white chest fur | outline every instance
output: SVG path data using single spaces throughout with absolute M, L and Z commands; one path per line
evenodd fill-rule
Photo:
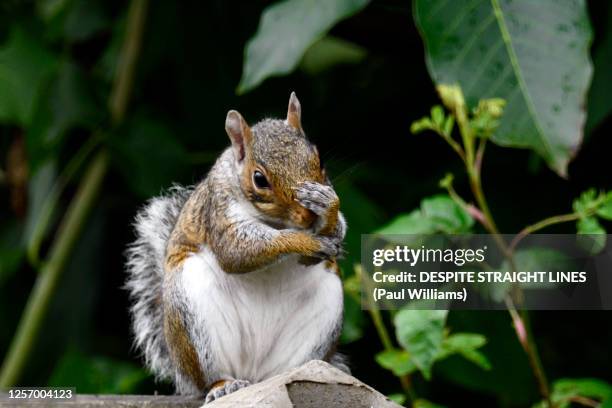
M 206 348 L 212 368 L 222 377 L 228 377 L 256 382 L 301 364 L 310 359 L 318 346 L 329 343 L 329 337 L 342 313 L 342 286 L 340 280 L 333 272 L 326 269 L 323 262 L 313 266 L 299 265 L 295 257 L 290 257 L 261 270 L 244 274 L 227 274 L 221 270 L 212 252 L 207 248 L 185 260 L 181 274 L 181 282 L 190 311 L 195 318 L 195 327 L 190 329 L 196 337 L 196 347 Z

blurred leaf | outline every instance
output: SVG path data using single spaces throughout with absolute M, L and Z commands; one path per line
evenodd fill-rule
M 363 312 L 359 303 L 351 297 L 346 297 L 344 304 L 344 320 L 340 340 L 341 344 L 347 344 L 358 340 L 363 337 L 364 333 L 363 327 L 365 323 Z
M 92 0 L 85 1 L 73 0 L 66 17 L 63 26 L 63 31 L 65 39 L 72 41 L 82 41 L 86 39 L 109 26 L 110 21 L 107 16 L 103 5 L 100 1 Z
M 48 225 L 53 213 L 43 214 L 46 200 L 50 195 L 57 177 L 57 167 L 54 159 L 50 159 L 43 164 L 38 169 L 31 177 L 28 187 L 28 209 L 24 233 L 24 243 L 30 243 L 40 223 L 44 222 Z
M 344 19 L 356 13 L 367 5 L 370 0 L 284 0 L 267 7 L 262 14 L 257 32 L 246 45 L 242 77 L 237 92 L 244 93 L 256 87 L 266 78 L 275 75 L 282 75 L 291 72 L 298 64 L 308 47 L 320 38 L 339 21 Z
M 591 79 L 592 67 L 589 58 L 589 47 L 591 40 L 591 28 L 584 1 L 558 3 L 553 0 L 535 2 L 528 0 L 477 2 L 448 2 L 444 0 L 418 0 L 414 3 L 415 19 L 425 43 L 428 70 L 437 84 L 458 84 L 462 87 L 469 105 L 473 105 L 481 98 L 499 97 L 507 100 L 506 112 L 497 131 L 492 136 L 492 140 L 502 146 L 530 148 L 539 153 L 558 174 L 566 176 L 568 163 L 581 143 L 583 134 L 585 96 Z M 532 16 L 541 16 L 536 22 Z
M 69 386 L 76 387 L 77 393 L 124 394 L 133 393 L 136 388 L 148 375 L 144 370 L 133 364 L 104 357 L 89 357 L 75 351 L 68 351 L 62 357 L 51 374 L 48 386 L 55 387 L 65 387 Z
M 463 233 L 467 232 L 474 226 L 474 219 L 447 195 L 437 195 L 430 198 L 424 199 L 421 203 L 421 208 L 424 216 L 432 221 L 438 230 L 449 234 L 458 233 Z
M 568 264 L 570 260 L 565 254 L 553 249 L 542 247 L 532 247 L 516 251 L 513 258 L 517 271 L 540 271 L 569 270 L 571 266 Z M 487 285 L 491 299 L 497 302 L 501 302 L 512 287 L 512 283 L 497 283 Z M 519 286 L 525 289 L 548 288 L 556 285 L 554 283 L 544 282 L 538 283 L 520 283 Z M 512 265 L 505 259 L 497 270 L 504 272 L 507 271 L 513 271 Z
M 394 375 L 401 376 L 414 372 L 417 368 L 415 364 L 411 361 L 409 353 L 404 350 L 386 350 L 376 354 L 375 358 L 378 364 L 387 369 L 393 372 Z
M 375 231 L 378 234 L 407 234 L 430 234 L 441 232 L 450 234 L 465 233 L 470 231 L 474 224 L 472 217 L 449 197 L 445 195 L 438 195 L 421 200 L 421 208 L 413 211 L 411 213 L 398 216 L 385 226 Z
M 454 333 L 445 338 L 443 342 L 440 354 L 438 359 L 442 359 L 454 354 L 458 354 L 479 366 L 485 370 L 491 370 L 491 365 L 486 356 L 477 350 L 486 344 L 486 337 L 480 334 L 472 333 Z
M 104 50 L 100 59 L 97 63 L 94 68 L 95 73 L 109 83 L 113 80 L 118 62 L 120 50 L 123 43 L 126 22 L 125 21 L 125 17 L 120 17 L 112 27 L 112 34 L 109 43 Z
M 431 118 L 434 124 L 437 128 L 442 129 L 444 126 L 445 117 L 444 114 L 444 109 L 439 105 L 434 105 L 431 109 Z
M 579 246 L 591 254 L 596 254 L 602 251 L 606 244 L 606 230 L 601 225 L 595 217 L 586 217 L 581 219 L 577 222 L 578 242 Z
M 594 208 L 597 200 L 597 193 L 595 189 L 591 188 L 591 189 L 584 191 L 578 198 L 573 201 L 573 207 L 574 211 L 578 213 L 584 217 L 589 215 L 588 212 Z
M 394 320 L 398 342 L 408 351 L 414 364 L 423 374 L 426 379 L 431 379 L 431 369 L 436 358 L 441 348 L 444 335 L 444 326 L 448 312 L 444 310 L 418 310 L 404 309 L 397 313 Z
M 38 40 L 21 28 L 15 25 L 11 28 L 9 40 L 0 49 L 0 121 L 26 126 L 30 124 L 34 110 L 38 100 L 43 83 L 54 70 L 57 60 L 55 56 L 41 45 Z
M 436 404 L 424 399 L 419 399 L 413 402 L 412 408 L 445 408 L 444 406 Z
M 102 3 L 98 0 L 89 0 L 85 1 L 77 0 L 39 0 L 37 3 L 37 9 L 38 13 L 46 23 L 46 37 L 52 41 L 65 40 L 68 42 L 77 42 L 85 40 L 109 26 L 111 22 L 107 15 Z
M 580 379 L 560 379 L 554 382 L 551 394 L 551 398 L 557 408 L 568 408 L 573 405 L 571 399 L 578 397 L 584 397 L 597 400 L 601 402 L 600 408 L 605 408 L 612 400 L 612 386 L 603 380 L 591 378 L 582 378 Z M 545 408 L 547 404 L 543 401 L 533 406 L 533 408 Z
M 408 214 L 401 215 L 395 218 L 389 223 L 383 227 L 375 231 L 377 234 L 387 234 L 391 235 L 396 234 L 430 234 L 436 229 L 432 221 L 424 217 L 421 211 L 417 209 Z
M 516 338 L 513 327 L 509 322 L 508 313 L 504 311 L 491 311 L 475 313 L 471 311 L 456 311 L 450 313 L 447 325 L 460 332 L 476 332 L 491 340 L 482 348 L 491 364 L 491 371 L 486 371 L 464 358 L 456 357 L 436 362 L 436 377 L 451 383 L 468 391 L 496 395 L 499 401 L 506 401 L 508 406 L 517 407 L 528 407 L 538 395 L 533 379 L 527 357 Z
M 68 131 L 75 126 L 91 129 L 102 120 L 104 110 L 97 105 L 91 92 L 84 74 L 78 66 L 68 61 L 64 61 L 60 66 L 59 70 L 50 87 L 45 91 L 35 112 L 31 127 L 27 134 L 27 142 L 30 164 L 33 169 L 51 152 L 61 144 Z
M 598 209 L 597 214 L 598 216 L 607 220 L 612 220 L 612 191 L 611 191 L 607 193 L 605 200 L 601 207 Z
M 403 405 L 406 401 L 406 397 L 404 394 L 398 393 L 393 393 L 395 394 L 391 394 L 387 395 L 387 399 L 388 398 L 392 401 L 400 405 Z
M 420 119 L 415 121 L 411 124 L 410 131 L 411 133 L 416 134 L 420 133 L 426 130 L 434 129 L 434 125 L 432 122 L 431 118 L 427 117 L 424 117 Z
M 605 32 L 598 39 L 598 46 L 593 52 L 593 58 L 594 72 L 592 84 L 589 90 L 588 99 L 588 113 L 586 125 L 586 132 L 590 133 L 600 125 L 606 117 L 612 113 L 612 99 L 609 92 L 609 84 L 612 83 L 612 24 L 609 23 L 612 21 L 612 8 L 608 3 L 608 12 L 606 17 Z
M 115 164 L 123 175 L 126 182 L 132 191 L 143 197 L 150 197 L 159 193 L 181 178 L 185 171 L 187 163 L 187 157 L 186 152 L 173 133 L 165 124 L 142 115 L 136 115 L 125 128 L 116 135 L 111 142 L 116 151 Z
M 342 64 L 355 64 L 360 62 L 367 56 L 367 51 L 362 47 L 358 45 L 333 36 L 327 35 L 316 42 L 308 48 L 304 55 L 300 64 L 301 69 L 310 75 L 317 75 L 335 66 Z

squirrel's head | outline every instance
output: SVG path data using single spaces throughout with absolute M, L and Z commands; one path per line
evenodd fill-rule
M 300 205 L 295 199 L 295 189 L 305 181 L 324 183 L 328 182 L 324 169 L 321 164 L 317 148 L 307 140 L 301 125 L 301 105 L 293 92 L 290 97 L 286 120 L 265 119 L 250 127 L 240 114 L 233 110 L 228 112 L 225 127 L 232 144 L 232 148 L 240 173 L 240 186 L 246 197 L 261 214 L 267 219 L 290 227 L 307 228 L 311 226 L 316 218 L 315 214 Z

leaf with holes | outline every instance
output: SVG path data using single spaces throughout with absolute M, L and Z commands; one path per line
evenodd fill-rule
M 473 106 L 482 98 L 500 97 L 507 101 L 505 112 L 498 129 L 491 137 L 494 142 L 503 146 L 533 149 L 545 159 L 550 167 L 561 175 L 566 176 L 568 163 L 581 144 L 585 119 L 585 97 L 593 71 L 589 56 L 591 29 L 584 1 L 479 0 L 475 1 L 415 0 L 415 19 L 425 43 L 428 69 L 436 84 L 458 83 L 462 88 L 469 106 Z

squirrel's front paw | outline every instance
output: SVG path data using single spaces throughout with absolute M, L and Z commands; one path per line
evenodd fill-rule
M 329 210 L 334 208 L 337 210 L 339 202 L 339 198 L 333 188 L 330 186 L 314 182 L 305 182 L 295 189 L 296 199 L 300 205 L 308 209 L 317 215 L 322 216 L 326 215 Z
M 321 236 L 315 236 L 316 240 L 319 242 L 320 246 L 319 250 L 316 252 L 315 256 L 319 258 L 328 259 L 335 258 L 339 256 L 341 252 L 341 241 L 333 237 Z
M 223 383 L 219 385 L 212 388 L 208 393 L 205 400 L 205 405 L 215 400 L 238 390 L 246 387 L 250 385 L 250 382 L 245 380 L 228 380 Z

